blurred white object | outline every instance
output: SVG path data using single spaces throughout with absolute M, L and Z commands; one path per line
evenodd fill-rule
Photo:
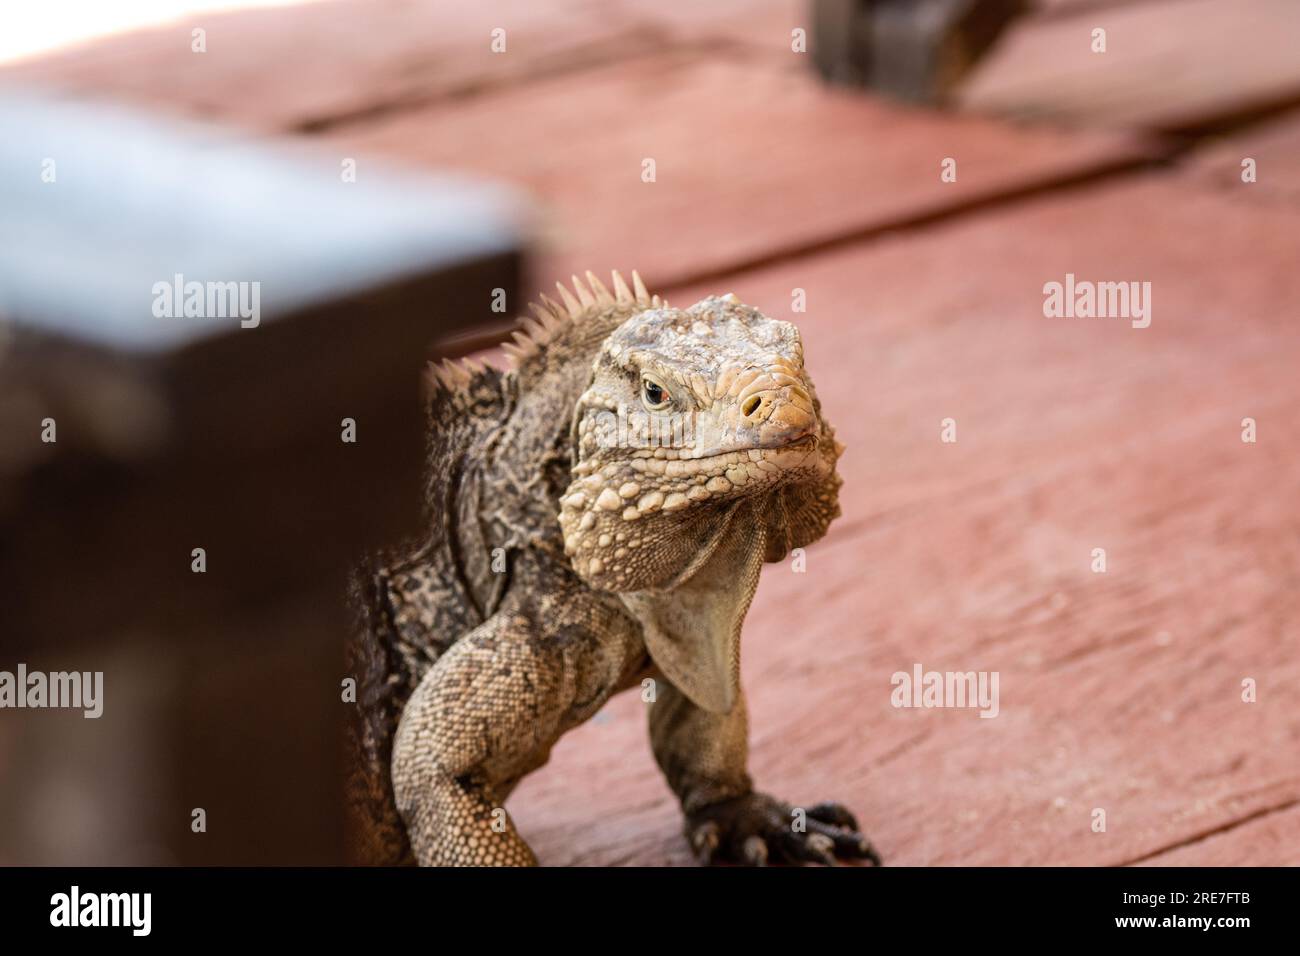
M 79 43 L 137 29 L 165 24 L 192 21 L 195 28 L 204 26 L 196 17 L 203 15 L 240 9 L 303 5 L 323 0 L 133 0 L 116 4 L 105 0 L 47 0 L 25 3 L 15 1 L 0 4 L 0 64 L 33 57 Z

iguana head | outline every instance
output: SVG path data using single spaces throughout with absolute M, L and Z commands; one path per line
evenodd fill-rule
M 578 574 L 593 586 L 614 592 L 672 587 L 691 566 L 728 515 L 745 509 L 764 529 L 766 560 L 781 560 L 791 549 L 817 540 L 837 513 L 836 445 L 804 366 L 802 345 L 795 325 L 768 317 L 730 295 L 707 298 L 684 310 L 665 306 L 635 312 L 605 340 L 594 363 L 592 381 L 574 410 L 574 478 L 560 505 L 566 549 Z
M 806 369 L 798 329 L 727 296 L 709 297 L 683 310 L 663 303 L 636 310 L 604 340 L 594 361 L 589 386 L 576 403 L 572 424 L 574 466 L 559 512 L 566 552 L 576 573 L 592 587 L 618 593 L 646 625 L 648 648 L 658 664 L 698 705 L 725 711 L 734 702 L 739 628 L 757 582 L 758 568 L 820 538 L 839 511 L 835 465 L 841 449 L 824 417 Z

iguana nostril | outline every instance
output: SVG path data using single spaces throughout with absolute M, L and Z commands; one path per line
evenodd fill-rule
M 761 406 L 762 400 L 760 395 L 754 395 L 746 399 L 742 405 L 741 410 L 744 417 L 751 417 Z

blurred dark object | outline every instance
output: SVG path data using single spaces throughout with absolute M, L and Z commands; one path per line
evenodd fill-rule
M 1015 18 L 1029 11 L 1030 0 L 813 0 L 813 58 L 820 73 L 833 83 L 865 87 L 909 101 L 932 104 L 941 101 L 968 72 Z
M 513 194 L 479 181 L 410 174 L 331 153 L 290 151 L 201 126 L 145 120 L 131 113 L 46 99 L 0 98 L 0 319 L 0 582 L 0 669 L 104 671 L 106 707 L 98 721 L 50 711 L 6 711 L 0 733 L 0 777 L 23 783 L 0 792 L 0 863 L 318 863 L 342 860 L 340 734 L 343 718 L 344 579 L 361 553 L 413 532 L 418 516 L 422 416 L 419 397 L 420 368 L 451 337 L 502 319 L 500 303 L 514 300 L 520 270 L 520 205 Z M 251 313 L 188 315 L 165 287 L 205 285 L 208 311 L 228 285 Z M 191 810 L 206 810 L 208 834 L 191 832 Z M 205 551 L 206 572 L 192 571 L 196 547 Z M 85 759 L 55 759 L 75 746 Z M 58 441 L 41 440 L 51 419 Z

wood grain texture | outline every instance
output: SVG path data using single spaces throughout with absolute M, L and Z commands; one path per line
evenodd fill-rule
M 494 0 L 489 4 L 440 2 L 431 0 L 348 0 L 308 5 L 196 16 L 148 30 L 134 32 L 0 69 L 0 84 L 47 87 L 76 94 L 138 103 L 267 130 L 309 129 L 402 109 L 447 97 L 471 96 L 483 88 L 534 78 L 552 71 L 566 71 L 662 45 L 657 30 L 589 0 L 561 0 L 540 5 L 523 0 Z M 207 52 L 191 52 L 191 31 L 198 26 L 206 30 Z M 494 54 L 491 45 L 493 29 L 505 29 L 506 51 Z
M 1300 638 L 1296 630 L 1300 573 L 1296 396 L 1300 337 L 1279 305 L 1300 293 L 1294 216 L 1240 207 L 1178 178 L 1156 178 L 1048 199 L 908 236 L 802 260 L 673 295 L 678 302 L 729 289 L 774 314 L 799 320 L 820 398 L 845 442 L 843 518 L 809 554 L 806 574 L 769 565 L 747 623 L 742 666 L 751 703 L 754 769 L 759 784 L 795 801 L 835 798 L 854 806 L 889 862 L 897 864 L 1115 864 L 1151 858 L 1176 863 L 1300 863 L 1291 816 L 1300 792 Z M 676 814 L 645 749 L 641 702 L 623 698 L 560 744 L 550 766 L 522 785 L 510 808 L 544 861 L 556 863 L 682 863 L 687 857 Z M 1141 331 L 1118 319 L 1044 319 L 1041 285 L 1066 273 L 1152 281 L 1154 323 Z M 987 721 L 970 711 L 893 709 L 889 676 L 918 662 L 930 669 L 1000 671 L 1001 714 Z M 1260 421 L 1260 443 L 1240 442 L 1240 419 Z M 793 287 L 808 290 L 808 314 L 788 312 Z M 958 443 L 939 442 L 940 420 L 957 419 Z M 1108 573 L 1089 570 L 1093 547 L 1107 548 Z M 1259 702 L 1242 702 L 1241 680 L 1258 681 Z M 1091 832 L 1091 812 L 1107 810 L 1107 832 Z
M 1012 27 L 999 45 L 965 82 L 956 99 L 964 109 L 1082 125 L 1168 130 L 1200 129 L 1244 113 L 1300 100 L 1300 59 L 1294 53 L 1300 41 L 1300 7 L 1288 0 L 1152 0 L 1079 9 L 1076 14 L 1026 19 Z M 1093 53 L 1091 46 L 1093 29 L 1106 29 L 1107 52 Z
M 1300 208 L 1300 116 L 1292 111 L 1279 118 L 1254 125 L 1208 141 L 1187 158 L 1187 164 L 1208 188 L 1220 190 L 1222 194 L 1248 206 L 1266 206 L 1287 205 L 1294 209 Z M 1243 181 L 1243 160 L 1248 158 L 1255 160 L 1255 183 Z
M 617 10 L 631 21 L 652 28 L 666 37 L 676 46 L 691 44 L 710 46 L 724 45 L 754 53 L 766 52 L 780 59 L 791 55 L 792 30 L 802 28 L 811 40 L 812 24 L 810 4 L 804 0 L 712 0 L 708 3 L 666 3 L 661 0 L 608 0 L 608 8 Z
M 817 243 L 884 229 L 1020 192 L 1141 161 L 1150 154 L 1141 142 L 1104 133 L 1070 136 L 1047 130 L 1018 129 L 972 117 L 942 117 L 823 87 L 794 53 L 780 63 L 767 58 L 681 52 L 647 57 L 367 124 L 350 125 L 331 136 L 342 152 L 371 152 L 444 168 L 483 171 L 530 189 L 542 201 L 552 228 L 535 271 L 543 279 L 577 270 L 637 269 L 652 283 L 665 286 L 800 250 Z M 940 164 L 947 156 L 957 160 L 957 182 L 940 182 Z M 644 160 L 654 160 L 655 182 L 642 181 Z
M 1300 806 L 1291 805 L 1248 820 L 1235 827 L 1225 829 L 1155 856 L 1143 862 L 1144 866 L 1209 865 L 1217 866 L 1296 866 L 1296 847 L 1300 842 Z

